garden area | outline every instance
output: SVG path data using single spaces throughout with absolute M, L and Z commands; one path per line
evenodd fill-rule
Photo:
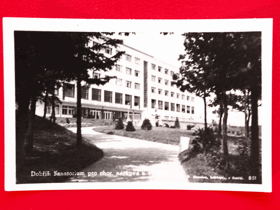
M 17 170 L 16 176 L 18 184 L 27 183 L 42 183 L 63 182 L 70 177 L 64 176 L 53 176 L 53 175 L 54 171 L 65 172 L 76 172 L 97 161 L 103 157 L 103 151 L 91 144 L 87 143 L 84 140 L 80 147 L 75 147 L 76 141 L 76 135 L 65 128 L 53 123 L 48 120 L 36 116 L 35 120 L 33 150 L 32 155 L 26 155 L 24 160 L 20 159 L 20 155 L 17 153 Z M 25 121 L 18 119 L 16 122 L 16 137 L 17 143 L 24 141 L 25 125 Z M 52 175 L 52 176 L 32 176 L 32 171 L 37 172 L 49 171 Z M 20 148 L 16 151 L 20 153 Z M 18 143 L 16 147 L 19 147 Z
M 176 126 L 168 127 L 154 127 L 150 125 L 150 129 L 146 129 L 145 126 L 134 126 L 130 122 L 127 126 L 119 122 L 114 125 L 106 126 L 101 126 L 93 128 L 93 130 L 110 135 L 116 135 L 128 137 L 172 145 L 180 145 L 180 137 L 189 137 L 191 143 L 189 149 L 184 151 L 179 154 L 179 147 L 178 150 L 178 157 L 186 173 L 191 177 L 188 181 L 193 182 L 236 183 L 255 183 L 256 180 L 251 180 L 249 160 L 250 154 L 250 141 L 244 137 L 229 136 L 227 137 L 228 149 L 228 158 L 226 163 L 224 159 L 223 153 L 222 137 L 218 137 L 217 133 L 210 129 L 210 131 L 206 134 L 202 128 L 196 131 L 184 129 L 178 129 L 180 124 Z M 206 177 L 209 179 L 193 179 L 194 176 Z M 204 139 L 206 142 L 206 148 L 204 151 L 203 144 Z

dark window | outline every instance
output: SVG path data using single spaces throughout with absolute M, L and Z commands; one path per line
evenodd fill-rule
M 88 96 L 89 88 L 87 87 L 81 87 L 81 98 L 83 99 L 87 99 L 88 101 Z
M 171 103 L 171 111 L 175 111 L 175 103 Z
M 190 106 L 187 106 L 187 113 L 190 113 Z
M 140 97 L 136 96 L 134 96 L 134 106 L 140 106 Z
M 169 102 L 165 102 L 165 105 L 164 110 L 167 110 L 168 112 L 169 108 Z
M 192 108 L 191 112 L 192 110 L 192 114 L 194 114 L 194 107 L 190 107 Z
M 185 105 L 182 105 L 182 112 L 185 113 Z
M 156 104 L 156 100 L 155 99 L 151 99 L 151 108 L 155 108 Z
M 110 91 L 104 91 L 104 100 L 105 102 L 109 102 L 112 103 L 112 92 Z
M 108 54 L 112 55 L 112 48 L 109 48 L 109 47 L 105 49 L 105 52 Z
M 115 103 L 120 104 L 122 104 L 122 95 L 123 97 L 122 93 L 115 93 Z
M 100 79 L 100 73 L 93 72 L 93 79 Z
M 162 101 L 158 101 L 158 109 L 161 109 L 162 111 L 163 107 L 163 102 Z
M 131 105 L 132 103 L 132 96 L 127 94 L 125 94 L 125 105 Z
M 180 112 L 180 104 L 176 104 L 176 111 L 179 112 Z
M 75 86 L 74 84 L 65 84 L 65 95 L 66 97 L 70 97 L 74 98 Z
M 135 76 L 138 77 L 140 76 L 140 71 L 136 70 L 135 71 Z
M 92 100 L 101 101 L 101 90 L 99 89 L 92 88 Z

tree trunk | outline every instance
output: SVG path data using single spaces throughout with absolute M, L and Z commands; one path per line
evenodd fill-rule
M 220 112 L 219 116 L 220 114 L 219 119 L 218 133 L 219 138 L 221 136 L 222 126 L 222 122 L 223 112 Z
M 258 91 L 253 88 L 251 93 L 251 97 L 252 115 L 251 136 L 251 161 L 251 175 L 253 176 L 257 176 L 257 182 L 260 181 L 260 172 L 259 167 L 260 163 L 259 146 L 259 136 L 258 117 L 258 97 L 259 99 Z
M 207 107 L 205 94 L 203 98 L 204 104 L 204 123 L 205 131 L 207 131 Z
M 44 99 L 44 112 L 43 119 L 47 118 L 46 117 L 47 108 L 48 102 L 48 98 L 49 90 L 47 87 L 46 92 Z
M 55 87 L 53 84 L 52 95 L 52 101 L 51 99 L 52 105 L 52 111 L 51 118 L 53 123 L 55 123 L 56 119 L 55 114 Z
M 223 94 L 223 101 L 224 105 L 223 106 L 224 110 L 223 125 L 223 146 L 224 158 L 227 163 L 228 152 L 227 137 L 227 119 L 228 115 L 227 104 L 227 96 L 225 91 Z
M 17 182 L 21 182 L 20 178 L 23 170 L 24 169 L 25 159 L 25 147 L 24 143 L 25 139 L 24 137 L 26 133 L 27 127 L 25 127 L 26 119 L 28 119 L 28 112 L 27 114 L 21 115 L 17 115 L 16 118 L 16 176 Z
M 82 143 L 81 126 L 81 80 L 80 75 L 78 75 L 77 82 L 77 114 L 76 112 L 77 116 L 77 132 L 76 136 L 77 138 L 76 147 L 79 147 Z
M 31 154 L 33 150 L 33 143 L 34 125 L 35 118 L 36 104 L 36 96 L 35 93 L 32 97 L 31 102 L 31 109 L 29 113 L 29 117 L 28 128 L 26 136 L 26 150 L 25 150 L 27 155 L 31 155 Z
M 248 118 L 247 111 L 246 109 L 244 113 L 245 115 L 245 137 L 246 139 L 250 136 L 248 135 L 249 133 L 249 129 Z
M 249 110 L 248 118 L 247 123 L 248 128 L 247 133 L 248 138 L 249 137 L 250 131 L 250 127 L 249 127 L 251 115 L 251 111 Z
M 30 94 L 26 93 L 21 93 L 20 96 L 17 97 L 17 102 L 18 108 L 17 115 L 19 116 L 23 116 L 27 115 L 29 111 L 30 97 L 31 97 Z
M 17 106 L 16 121 L 16 176 L 17 182 L 21 182 L 22 181 L 18 179 L 22 173 L 23 168 L 24 170 L 25 156 L 25 140 L 28 127 L 29 108 L 30 100 L 30 96 L 31 95 L 22 93 L 18 95 L 17 96 L 17 102 L 18 108 Z

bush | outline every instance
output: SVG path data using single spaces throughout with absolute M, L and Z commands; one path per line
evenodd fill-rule
M 124 129 L 124 126 L 122 118 L 120 118 L 119 117 L 118 122 L 115 128 L 115 129 L 120 130 Z
M 214 146 L 218 146 L 219 147 L 221 143 L 220 142 L 215 136 L 212 128 L 207 128 L 205 132 L 204 128 L 199 128 L 201 129 L 196 130 L 194 134 L 196 136 L 197 136 L 193 141 L 194 146 L 197 147 L 198 151 L 199 149 L 203 149 L 205 151 L 207 151 Z
M 165 127 L 169 127 L 169 124 L 165 123 Z
M 135 131 L 135 129 L 132 122 L 130 120 L 127 124 L 126 129 L 126 131 Z
M 180 123 L 178 118 L 177 116 L 175 122 L 174 127 L 176 128 L 180 128 Z
M 69 118 L 66 118 L 66 123 L 69 124 L 70 122 Z
M 187 130 L 190 130 L 194 127 L 196 126 L 192 125 L 187 125 Z
M 142 130 L 152 130 L 152 124 L 151 124 L 149 119 L 145 119 L 142 124 L 141 127 Z

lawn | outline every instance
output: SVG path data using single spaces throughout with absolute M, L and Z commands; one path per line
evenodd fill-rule
M 222 161 L 223 153 L 221 148 L 215 148 L 207 153 L 200 153 L 196 155 L 187 161 L 181 163 L 187 174 L 192 177 L 188 180 L 191 182 L 226 183 L 253 183 L 247 178 L 250 176 L 249 171 L 249 166 L 246 161 L 246 157 L 239 154 L 238 148 L 246 141 L 244 137 L 228 137 L 228 144 L 229 158 L 228 156 L 229 164 L 229 168 L 225 169 L 223 166 Z M 187 130 L 163 127 L 153 127 L 151 131 L 141 130 L 141 127 L 135 127 L 136 131 L 132 132 L 126 131 L 125 129 L 121 130 L 116 130 L 114 126 L 104 126 L 92 128 L 98 132 L 128 137 L 162 143 L 174 145 L 179 145 L 180 139 L 181 136 L 190 137 L 191 141 L 196 137 L 192 135 L 194 131 Z M 191 178 L 195 176 L 204 176 L 209 179 L 197 179 Z M 226 177 L 226 180 L 218 179 L 222 177 Z M 216 179 L 210 179 L 210 177 L 219 177 Z M 245 179 L 242 180 L 237 180 L 241 177 Z M 233 177 L 237 179 L 233 180 Z M 247 148 L 249 152 L 249 148 L 247 147 Z
M 73 172 L 78 171 L 97 161 L 103 157 L 103 151 L 93 145 L 84 142 L 79 149 L 75 148 L 76 139 L 76 135 L 65 128 L 55 124 L 50 124 L 49 121 L 39 117 L 36 117 L 35 122 L 33 155 L 27 156 L 21 169 L 17 166 L 17 183 L 40 183 L 61 182 L 65 181 L 68 177 L 54 176 L 31 176 L 32 171 L 38 172 L 39 171 L 49 171 L 53 174 L 54 171 L 65 172 Z M 17 130 L 16 137 L 18 142 L 23 140 L 25 129 L 24 122 L 17 121 Z
M 82 123 L 81 122 L 82 127 L 86 127 L 101 126 L 105 126 L 114 124 L 115 123 L 111 120 L 99 119 L 87 118 L 83 118 L 81 119 Z M 63 127 L 76 127 L 76 122 L 77 118 L 65 118 L 60 117 L 56 118 L 56 123 Z
M 193 135 L 193 131 L 172 128 L 162 127 L 153 127 L 152 130 L 148 131 L 144 130 L 141 130 L 141 127 L 135 126 L 136 131 L 132 132 L 129 132 L 124 129 L 125 130 L 116 130 L 114 125 L 111 126 L 97 127 L 94 128 L 95 131 L 103 133 L 110 133 L 116 135 L 129 137 L 133 138 L 146 140 L 156 142 L 174 145 L 179 145 L 181 136 L 190 137 L 191 141 L 194 137 Z

